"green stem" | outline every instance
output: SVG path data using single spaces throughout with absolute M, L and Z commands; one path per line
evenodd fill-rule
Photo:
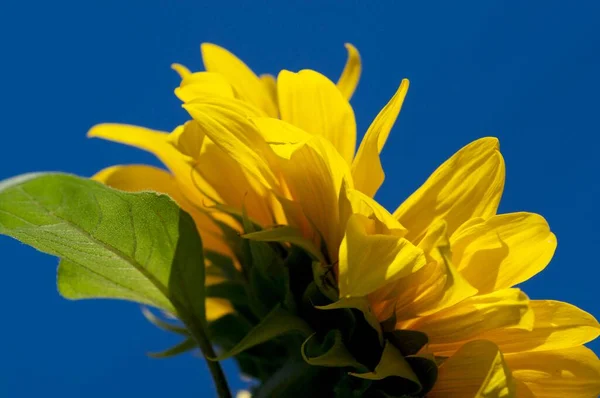
M 196 342 L 197 342 L 207 364 L 214 382 L 219 398 L 232 398 L 230 390 L 225 376 L 219 362 L 208 359 L 211 358 L 215 358 L 216 355 L 203 327 L 195 322 L 194 321 L 186 323 L 189 331 Z

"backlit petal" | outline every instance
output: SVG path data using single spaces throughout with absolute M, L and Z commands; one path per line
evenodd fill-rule
M 345 236 L 340 246 L 339 263 L 339 274 L 338 283 L 340 298 L 365 296 L 386 284 L 415 272 L 426 264 L 424 252 L 410 243 L 406 239 L 391 235 L 385 235 L 378 233 L 375 221 L 359 214 L 351 215 L 347 223 Z
M 252 114 L 252 110 L 239 100 L 225 98 L 214 96 L 206 96 L 183 106 L 201 127 L 214 143 L 218 146 L 233 159 L 261 184 L 270 188 L 276 188 L 278 184 L 273 167 L 273 152 L 257 130 L 254 124 L 248 119 Z
M 184 103 L 190 102 L 202 95 L 213 95 L 222 96 L 228 98 L 234 98 L 234 93 L 233 88 L 226 78 L 222 75 L 216 73 L 206 72 L 196 72 L 183 77 L 179 87 L 175 89 L 176 96 Z
M 352 173 L 356 188 L 372 198 L 384 181 L 385 175 L 381 163 L 379 155 L 396 120 L 398 116 L 409 86 L 408 80 L 404 79 L 401 84 L 396 93 L 384 108 L 380 112 L 374 120 L 364 136 L 352 165 Z
M 568 303 L 548 300 L 530 300 L 530 306 L 534 314 L 534 322 L 533 329 L 529 331 L 515 328 L 492 331 L 486 333 L 481 337 L 495 342 L 505 354 L 517 352 L 553 350 L 573 347 L 581 345 L 593 340 L 600 335 L 600 324 L 592 315 Z
M 310 70 L 303 70 L 297 73 L 284 70 L 280 72 L 277 80 L 278 88 L 278 96 L 281 119 L 294 125 L 311 134 L 323 136 L 331 142 L 348 164 L 351 164 L 355 149 L 356 141 L 356 125 L 353 111 L 348 101 L 328 78 L 317 72 Z
M 337 83 L 337 86 L 341 93 L 349 100 L 352 96 L 358 84 L 362 69 L 360 55 L 357 49 L 350 43 L 345 44 L 348 54 L 347 61 L 343 71 Z
M 504 161 L 499 151 L 498 139 L 494 138 L 482 138 L 471 143 L 460 150 L 436 170 L 423 185 L 413 194 L 393 213 L 409 231 L 407 237 L 413 241 L 419 241 L 426 233 L 427 227 L 437 219 L 445 219 L 448 225 L 448 231 L 450 235 L 462 224 L 471 218 L 476 217 L 488 218 L 496 214 L 504 185 L 505 173 Z
M 214 72 L 223 75 L 233 87 L 238 97 L 243 100 L 251 103 L 255 106 L 264 111 L 268 116 L 277 117 L 278 112 L 276 106 L 268 89 L 254 72 L 244 63 L 238 58 L 227 50 L 214 44 L 206 43 L 202 43 L 201 48 L 202 56 L 205 67 L 208 72 Z
M 329 259 L 333 263 L 337 259 L 339 245 L 343 232 L 339 230 L 339 215 L 338 200 L 343 180 L 349 181 L 350 177 L 349 167 L 329 141 L 319 136 L 312 136 L 311 138 L 292 152 L 289 159 L 280 158 L 282 173 L 287 184 L 292 198 L 301 206 L 307 219 L 315 226 L 327 244 Z
M 517 380 L 523 382 L 536 397 L 549 398 L 586 398 L 597 397 L 600 393 L 600 362 L 595 353 L 583 346 L 579 346 L 567 349 L 509 354 L 505 355 L 506 362 L 512 371 L 513 377 Z
M 514 381 L 499 349 L 493 343 L 483 340 L 478 340 L 466 344 L 454 355 L 445 361 L 440 367 L 437 381 L 433 389 L 427 396 L 431 398 L 465 398 L 469 397 L 480 398 L 503 398 L 516 397 L 515 385 Z
M 533 319 L 530 313 L 528 297 L 518 289 L 504 289 L 490 294 L 473 296 L 464 300 L 457 304 L 436 313 L 397 324 L 397 328 L 417 330 L 425 333 L 429 336 L 430 349 L 437 354 L 447 356 L 459 348 L 463 342 L 477 338 L 485 332 L 499 328 L 510 327 L 519 327 L 531 329 L 533 325 Z
M 528 279 L 545 268 L 552 258 L 557 244 L 555 235 L 551 232 L 545 219 L 537 214 L 527 213 L 511 213 L 494 216 L 482 223 L 463 230 L 451 238 L 453 253 L 453 261 L 463 276 L 475 287 L 479 289 L 480 293 L 484 293 L 513 286 Z
M 476 294 L 477 290 L 470 285 L 456 270 L 451 261 L 450 248 L 446 232 L 446 225 L 444 221 L 439 221 L 429 229 L 428 233 L 418 246 L 426 254 L 427 265 L 409 276 L 400 279 L 371 294 L 369 298 L 379 319 L 384 320 L 390 317 L 395 312 L 396 319 L 400 324 L 409 319 L 434 313 L 454 305 Z

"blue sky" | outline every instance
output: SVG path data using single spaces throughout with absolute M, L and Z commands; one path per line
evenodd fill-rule
M 174 61 L 200 70 L 199 43 L 208 40 L 231 49 L 259 73 L 312 68 L 336 79 L 345 61 L 344 42 L 357 45 L 363 57 L 363 78 L 352 101 L 361 133 L 394 92 L 402 77 L 411 79 L 411 87 L 401 115 L 384 151 L 383 162 L 388 177 L 377 198 L 392 211 L 445 159 L 470 140 L 487 135 L 499 136 L 507 167 L 507 181 L 501 212 L 529 210 L 545 215 L 560 242 L 554 259 L 546 271 L 523 285 L 530 297 L 569 301 L 600 317 L 600 303 L 597 299 L 599 200 L 598 162 L 600 87 L 600 3 L 595 1 L 561 2 L 457 2 L 349 1 L 248 2 L 156 1 L 31 1 L 27 2 L 5 1 L 0 6 L 0 125 L 3 133 L 0 148 L 0 179 L 34 170 L 64 171 L 87 176 L 106 166 L 119 163 L 157 163 L 153 157 L 132 148 L 84 138 L 89 126 L 102 121 L 124 122 L 169 130 L 187 118 L 172 92 L 179 79 L 168 67 Z M 0 397 L 29 397 L 60 393 L 61 397 L 202 396 L 214 394 L 203 361 L 190 355 L 168 360 L 150 360 L 144 353 L 165 348 L 176 340 L 148 324 L 135 304 L 107 301 L 70 302 L 59 297 L 55 285 L 56 259 L 38 253 L 6 237 L 0 237 L 3 284 L 0 294 L 4 306 L 0 336 L 3 347 L 0 363 Z M 233 387 L 243 386 L 234 366 L 227 362 L 226 369 Z M 590 346 L 600 352 L 599 342 Z

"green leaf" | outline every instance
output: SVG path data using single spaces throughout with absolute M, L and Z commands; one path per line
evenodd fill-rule
M 164 351 L 160 352 L 153 353 L 148 353 L 148 356 L 158 359 L 173 357 L 192 350 L 198 346 L 195 340 L 191 338 L 187 338 L 180 343 Z
M 325 264 L 326 262 L 321 251 L 316 247 L 312 241 L 304 237 L 298 229 L 290 226 L 277 226 L 272 228 L 255 232 L 246 230 L 246 233 L 241 237 L 251 240 L 265 242 L 283 242 L 290 243 L 302 248 L 312 255 L 317 260 Z
M 394 331 L 385 333 L 385 337 L 395 345 L 404 356 L 413 355 L 417 354 L 423 346 L 425 346 L 428 342 L 428 335 L 422 332 L 414 330 L 394 330 Z
M 270 340 L 281 335 L 292 332 L 300 332 L 307 335 L 313 332 L 311 328 L 300 318 L 290 313 L 277 305 L 274 309 L 240 341 L 231 349 L 215 358 L 211 360 L 221 360 L 226 359 L 257 345 Z
M 185 336 L 189 336 L 190 335 L 188 331 L 185 327 L 173 324 L 165 321 L 161 319 L 155 315 L 146 307 L 142 307 L 142 313 L 146 319 L 157 327 L 163 330 L 171 332 Z
M 73 299 L 92 298 L 119 298 L 151 305 L 178 315 L 184 322 L 203 321 L 205 317 L 204 282 L 204 265 L 202 245 L 193 220 L 167 196 L 149 192 L 129 193 L 118 191 L 94 181 L 63 174 L 30 174 L 13 178 L 0 183 L 0 233 L 11 236 L 42 251 L 63 258 L 58 273 L 58 289 L 65 297 Z
M 342 333 L 338 330 L 331 330 L 324 338 L 322 342 L 318 342 L 315 333 L 305 340 L 301 347 L 301 353 L 304 360 L 309 364 L 315 366 L 338 367 L 352 367 L 362 371 L 366 370 L 348 351 L 342 340 Z

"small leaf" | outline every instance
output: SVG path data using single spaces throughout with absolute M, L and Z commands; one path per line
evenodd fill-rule
M 385 333 L 385 337 L 395 345 L 404 356 L 413 355 L 417 354 L 421 349 L 424 346 L 429 342 L 428 337 L 425 333 L 413 330 L 394 330 L 394 331 Z
M 407 356 L 406 360 L 409 364 L 415 373 L 418 377 L 422 386 L 422 390 L 420 392 L 421 395 L 426 395 L 433 387 L 437 379 L 438 375 L 438 367 L 434 360 L 421 356 Z
M 410 390 L 406 394 L 414 394 L 418 393 L 423 389 L 418 378 L 407 361 L 393 344 L 386 342 L 382 356 L 379 363 L 373 372 L 363 373 L 351 373 L 353 376 L 370 380 L 382 380 L 389 377 L 399 377 L 405 381 Z
M 161 319 L 155 315 L 146 307 L 142 307 L 142 313 L 146 319 L 157 327 L 163 330 L 179 334 L 185 336 L 189 336 L 189 332 L 185 327 L 173 324 L 165 321 Z
M 241 236 L 244 238 L 257 241 L 268 242 L 281 242 L 290 243 L 302 248 L 312 255 L 317 260 L 325 264 L 326 262 L 321 251 L 316 247 L 312 241 L 304 237 L 298 229 L 290 226 L 279 226 L 260 231 L 247 233 Z
M 172 357 L 192 350 L 197 347 L 197 343 L 191 338 L 187 338 L 180 343 L 164 351 L 155 353 L 148 353 L 148 357 L 149 356 L 153 358 L 160 359 Z
M 379 322 L 375 315 L 371 310 L 370 305 L 366 297 L 355 297 L 350 298 L 343 298 L 331 304 L 323 306 L 316 306 L 316 308 L 324 310 L 330 310 L 344 308 L 353 308 L 357 309 L 362 312 L 366 320 L 373 329 L 377 332 L 379 339 L 380 344 L 383 344 L 383 336 Z
M 207 261 L 211 265 L 210 269 L 214 267 L 220 270 L 222 274 L 226 279 L 234 281 L 240 279 L 241 275 L 240 271 L 237 270 L 231 258 L 225 255 L 212 251 L 207 250 L 204 254 Z
M 219 361 L 228 358 L 257 345 L 270 340 L 278 336 L 291 332 L 300 332 L 309 335 L 312 331 L 308 325 L 302 319 L 291 314 L 278 304 L 271 312 L 240 341 L 231 349 L 215 358 L 211 360 Z
M 338 367 L 352 367 L 361 370 L 366 370 L 347 350 L 342 340 L 342 333 L 338 330 L 331 330 L 324 338 L 322 343 L 317 342 L 316 334 L 312 335 L 305 340 L 301 347 L 301 353 L 304 360 L 309 364 L 315 366 Z
M 246 294 L 246 290 L 243 284 L 238 282 L 225 281 L 215 284 L 206 286 L 206 297 L 219 298 L 227 300 L 235 306 L 246 306 L 248 303 L 248 298 Z

